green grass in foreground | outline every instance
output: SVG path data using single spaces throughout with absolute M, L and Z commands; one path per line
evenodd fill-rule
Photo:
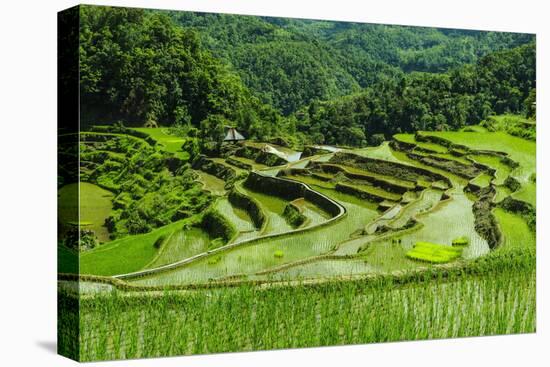
M 66 185 L 61 188 L 58 193 L 59 197 L 59 220 L 63 223 L 80 223 L 83 228 L 93 230 L 101 243 L 109 240 L 109 233 L 107 229 L 104 225 L 105 219 L 111 214 L 112 208 L 112 199 L 114 196 L 111 192 L 91 183 L 81 182 L 79 185 L 75 183 Z M 79 212 L 74 208 L 74 204 L 79 204 Z M 80 218 L 77 216 L 80 211 Z
M 489 270 L 478 275 L 453 275 L 448 279 L 438 278 L 422 281 L 422 277 L 408 285 L 401 286 L 386 280 L 375 282 L 342 282 L 309 287 L 267 288 L 243 287 L 201 291 L 148 294 L 125 296 L 119 293 L 98 295 L 80 301 L 80 321 L 70 312 L 60 313 L 59 351 L 63 354 L 74 354 L 77 348 L 81 361 L 168 356 L 172 355 L 227 352 L 412 340 L 533 332 L 536 328 L 536 294 L 534 258 L 514 266 L 491 266 Z M 68 311 L 75 305 L 71 298 L 63 295 L 60 300 L 60 308 Z M 79 330 L 79 346 L 70 344 L 71 330 Z
M 406 256 L 412 259 L 417 260 L 440 264 L 441 263 L 446 263 L 456 259 L 461 256 L 462 252 L 462 248 L 453 247 L 445 245 L 437 244 L 426 242 L 417 242 L 413 248 L 408 252 Z

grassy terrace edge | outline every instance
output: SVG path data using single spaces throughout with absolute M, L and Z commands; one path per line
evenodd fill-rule
M 119 279 L 124 279 L 137 278 L 175 269 L 189 264 L 197 260 L 205 258 L 229 250 L 239 247 L 249 245 L 270 238 L 278 238 L 291 235 L 298 233 L 311 231 L 318 228 L 329 225 L 345 216 L 347 212 L 346 208 L 336 201 L 321 193 L 314 190 L 307 184 L 278 177 L 266 176 L 257 172 L 251 172 L 260 177 L 283 181 L 284 182 L 291 182 L 294 184 L 302 186 L 305 190 L 313 193 L 318 196 L 323 198 L 332 205 L 338 209 L 338 214 L 324 222 L 316 225 L 304 228 L 299 228 L 291 231 L 275 234 L 270 234 L 261 236 L 246 240 L 234 242 L 193 256 L 176 262 L 155 268 L 142 270 L 124 274 L 115 275 L 112 277 Z
M 90 282 L 109 284 L 122 291 L 161 291 L 194 290 L 246 286 L 283 287 L 305 286 L 314 287 L 337 283 L 354 281 L 364 283 L 389 283 L 402 285 L 435 279 L 444 279 L 452 277 L 459 277 L 465 275 L 479 275 L 497 273 L 508 270 L 520 270 L 531 271 L 536 269 L 536 248 L 514 248 L 504 251 L 495 251 L 485 256 L 470 260 L 461 260 L 448 264 L 438 264 L 414 269 L 394 271 L 390 273 L 345 275 L 312 279 L 280 280 L 246 279 L 215 281 L 203 283 L 180 285 L 146 286 L 131 284 L 119 278 L 103 276 L 70 274 L 66 273 L 58 273 L 58 280 Z

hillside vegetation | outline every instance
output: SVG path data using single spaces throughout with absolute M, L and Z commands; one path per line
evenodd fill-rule
M 135 9 L 83 6 L 81 10 L 80 65 L 83 122 L 89 124 L 122 122 L 127 125 L 140 126 L 145 124 L 184 125 L 198 129 L 203 138 L 218 141 L 223 138 L 223 125 L 235 126 L 248 137 L 263 140 L 282 135 L 292 143 L 336 144 L 357 146 L 375 144 L 397 132 L 455 129 L 480 122 L 493 114 L 514 113 L 534 114 L 533 108 L 535 81 L 535 51 L 534 36 L 522 34 L 447 30 L 424 28 L 190 13 L 176 13 Z

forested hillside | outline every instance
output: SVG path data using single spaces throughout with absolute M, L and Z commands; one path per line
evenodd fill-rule
M 172 12 L 171 16 L 180 24 L 198 30 L 205 44 L 216 55 L 233 65 L 248 86 L 267 103 L 276 107 L 285 115 L 316 99 L 324 100 L 354 92 L 359 87 L 366 87 L 382 78 L 399 76 L 403 72 L 417 71 L 444 72 L 456 66 L 475 62 L 482 56 L 492 51 L 515 47 L 533 40 L 530 35 L 498 32 L 488 32 L 337 22 L 216 14 Z
M 234 125 L 248 137 L 262 139 L 284 135 L 295 142 L 355 145 L 374 144 L 396 132 L 408 132 L 420 129 L 445 130 L 479 122 L 491 114 L 512 113 L 533 114 L 535 79 L 535 48 L 533 35 L 288 19 L 84 6 L 81 10 L 80 61 L 81 93 L 81 117 L 84 125 L 120 122 L 130 126 L 141 126 L 147 123 L 196 127 L 208 140 L 217 141 L 223 134 L 223 126 Z
M 99 7 L 85 7 L 81 8 L 80 59 L 81 101 L 81 117 L 84 124 L 113 123 L 118 120 L 128 125 L 140 126 L 149 121 L 165 125 L 180 124 L 190 124 L 198 126 L 209 118 L 222 124 L 226 119 L 251 135 L 270 135 L 277 129 L 279 122 L 278 113 L 255 98 L 242 83 L 239 77 L 201 45 L 200 37 L 195 31 L 177 26 L 165 15 L 140 9 Z
M 529 44 L 514 49 L 493 53 L 483 57 L 475 65 L 466 65 L 453 69 L 446 73 L 425 73 L 417 72 L 405 74 L 398 79 L 386 79 L 366 88 L 360 93 L 324 102 L 315 101 L 298 114 L 297 126 L 299 131 L 307 132 L 315 141 L 333 144 L 362 145 L 366 143 L 376 144 L 380 142 L 381 134 L 388 136 L 395 133 L 422 130 L 448 130 L 457 129 L 468 124 L 476 124 L 494 114 L 531 112 L 535 85 L 535 44 Z

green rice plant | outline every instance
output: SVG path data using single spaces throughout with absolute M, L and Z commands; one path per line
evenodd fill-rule
M 349 185 L 369 194 L 382 198 L 382 200 L 399 201 L 401 200 L 401 195 L 390 192 L 378 187 L 372 186 L 374 185 L 368 184 L 359 183 L 353 182 L 355 183 L 349 184 Z
M 286 232 L 293 230 L 293 227 L 287 222 L 283 216 L 283 213 L 288 201 L 282 199 L 275 196 L 269 195 L 248 189 L 240 185 L 237 187 L 241 192 L 257 201 L 260 205 L 267 218 L 267 224 L 264 226 L 262 234 L 274 234 Z
M 452 246 L 466 246 L 469 244 L 469 240 L 466 236 L 462 236 L 452 240 Z
M 468 237 L 470 242 L 469 246 L 463 248 L 463 258 L 468 259 L 473 259 L 489 253 L 490 249 L 486 240 L 482 238 L 476 230 L 474 223 L 475 219 L 472 210 L 473 203 L 476 198 L 470 198 L 462 193 L 452 194 L 450 200 L 440 202 L 434 207 L 414 216 L 423 225 L 398 236 L 402 241 L 402 245 L 407 249 L 412 249 L 416 242 L 427 242 L 449 244 L 453 238 L 464 236 Z
M 216 238 L 212 240 L 209 245 L 208 248 L 210 250 L 221 247 L 222 246 L 226 243 L 225 242 L 223 238 Z
M 400 162 L 393 154 L 388 142 L 385 142 L 380 145 L 376 147 L 370 147 L 357 149 L 353 149 L 352 152 L 355 154 L 362 156 L 396 162 Z
M 214 265 L 220 262 L 222 258 L 221 255 L 217 255 L 210 257 L 208 260 L 208 264 L 210 265 Z
M 318 261 L 308 262 L 303 264 L 285 268 L 279 271 L 262 276 L 255 276 L 254 279 L 271 279 L 281 281 L 287 281 L 313 279 L 319 279 L 342 276 L 351 276 L 361 274 L 376 274 L 378 269 L 369 262 L 362 259 L 323 259 Z
M 505 198 L 509 196 L 512 192 L 511 191 L 508 187 L 504 186 L 495 186 L 496 193 L 494 199 L 493 197 L 493 201 L 496 203 L 498 203 L 501 201 Z
M 446 245 L 438 244 L 427 242 L 418 242 L 414 245 L 413 249 L 407 252 L 406 256 L 412 259 L 432 263 L 438 264 L 447 263 L 452 261 L 456 259 L 462 255 L 462 249 L 453 247 Z
M 409 180 L 403 179 L 399 177 L 388 175 L 384 175 L 375 173 L 353 166 L 349 165 L 331 164 L 325 164 L 324 167 L 335 167 L 347 172 L 361 176 L 368 176 L 381 181 L 387 181 L 388 183 L 408 189 L 415 189 L 415 183 Z M 392 162 L 399 163 L 403 163 L 398 160 L 392 160 Z
M 456 144 L 464 145 L 476 150 L 487 150 L 504 152 L 508 154 L 509 158 L 519 163 L 520 167 L 514 170 L 512 174 L 519 177 L 525 182 L 528 178 L 535 170 L 535 165 L 536 147 L 535 142 L 523 139 L 500 131 L 483 133 L 473 132 L 454 132 L 446 131 L 444 132 L 424 132 L 425 134 L 440 137 L 448 140 Z
M 313 226 L 324 222 L 330 219 L 331 215 L 316 205 L 306 200 L 299 199 L 294 201 L 294 203 L 300 206 L 302 210 L 302 214 L 307 218 L 307 226 Z
M 333 182 L 327 181 L 323 181 L 319 179 L 315 178 L 311 176 L 303 176 L 289 175 L 291 176 L 286 176 L 284 177 L 295 181 L 297 181 L 302 182 L 306 184 L 329 189 L 333 189 L 334 188 L 336 184 Z
M 416 200 L 414 200 L 404 207 L 397 216 L 389 221 L 389 225 L 391 228 L 398 229 L 402 227 L 408 223 L 410 219 L 415 217 L 418 214 L 432 209 L 441 199 L 442 191 L 435 189 L 425 189 Z
M 175 291 L 155 292 L 155 295 L 137 292 L 125 293 L 120 291 L 93 294 L 78 301 L 68 293 L 61 293 L 59 299 L 60 317 L 59 349 L 65 353 L 73 352 L 83 361 L 237 351 L 399 341 L 517 333 L 530 333 L 536 331 L 536 291 L 534 258 L 520 251 L 512 257 L 501 256 L 473 273 L 449 273 L 444 277 L 436 272 L 427 276 L 417 275 L 404 282 L 382 277 L 370 282 L 364 280 L 301 284 L 298 280 L 295 286 L 277 287 L 259 287 L 247 286 L 179 292 Z M 77 325 L 79 330 L 78 343 L 70 343 L 75 338 L 70 333 Z M 80 310 L 76 314 L 71 309 Z
M 256 229 L 250 217 L 246 211 L 235 207 L 230 203 L 226 197 L 218 199 L 215 205 L 216 210 L 234 224 L 236 228 L 239 232 L 244 232 L 253 231 Z
M 523 182 L 521 188 L 516 191 L 517 192 L 512 193 L 512 197 L 516 199 L 521 200 L 533 205 L 536 205 L 536 184 L 532 182 Z
M 472 164 L 471 161 L 470 161 L 465 158 L 461 156 L 456 156 L 452 154 L 448 153 L 436 153 L 431 155 L 433 156 L 449 160 L 452 160 L 463 164 L 470 165 Z
M 484 127 L 479 125 L 470 125 L 461 129 L 460 131 L 469 132 L 475 132 L 482 133 L 487 132 L 487 128 Z

